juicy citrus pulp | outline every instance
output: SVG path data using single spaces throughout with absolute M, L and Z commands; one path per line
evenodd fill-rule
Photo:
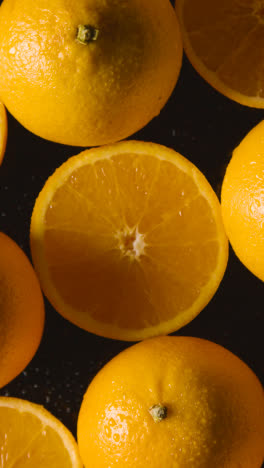
M 227 241 L 221 218 L 220 205 L 214 192 L 204 177 L 194 165 L 173 150 L 155 144 L 132 141 L 126 141 L 114 145 L 85 151 L 64 163 L 47 181 L 35 204 L 31 222 L 31 246 L 33 261 L 43 289 L 49 300 L 60 313 L 74 323 L 85 329 L 104 336 L 120 339 L 135 340 L 162 333 L 168 333 L 181 327 L 195 317 L 209 301 L 218 287 L 226 267 L 227 259 Z
M 44 324 L 44 305 L 42 295 L 37 277 L 29 260 L 19 246 L 8 236 L 0 231 L 0 388 L 16 377 L 26 366 L 33 357 L 39 345 L 42 335 Z
M 72 435 L 64 425 L 43 407 L 24 400 L 8 397 L 0 397 L 0 415 L 1 425 L 0 440 L 1 452 L 0 459 L 2 467 L 33 468 L 82 468 L 82 464 L 79 456 L 77 445 Z
M 225 228 L 231 244 L 235 252 L 244 265 L 253 273 L 264 282 L 264 266 L 263 262 L 264 254 L 264 240 L 263 225 L 264 203 L 264 120 L 248 133 L 233 153 L 232 157 L 225 174 L 222 187 L 221 200 L 223 217 Z
M 131 467 L 144 468 L 177 468 L 260 468 L 264 457 L 264 396 L 263 389 L 255 374 L 237 357 L 222 347 L 206 340 L 187 337 L 161 337 L 143 341 L 131 347 L 114 358 L 97 374 L 86 391 L 80 410 L 77 427 L 77 438 L 82 459 L 86 468 Z M 153 408 L 164 408 L 159 420 L 153 419 Z
M 7 117 L 4 105 L 0 102 L 0 166 L 3 159 L 6 147 L 7 137 L 8 125 L 7 121 Z
M 0 95 L 7 108 L 21 124 L 37 135 L 56 142 L 78 146 L 94 146 L 121 140 L 140 129 L 159 113 L 171 94 L 178 78 L 182 57 L 182 43 L 176 13 L 168 0 L 78 0 L 37 0 L 3 0 L 0 11 Z
M 244 105 L 262 108 L 264 107 L 264 79 L 263 75 L 264 59 L 264 37 L 263 33 L 264 21 L 264 0 L 176 0 L 176 8 L 180 22 L 185 51 L 194 67 L 206 81 L 226 96 Z

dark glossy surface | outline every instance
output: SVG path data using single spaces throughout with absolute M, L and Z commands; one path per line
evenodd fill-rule
M 159 116 L 130 138 L 156 142 L 173 148 L 189 158 L 203 172 L 219 195 L 225 168 L 233 150 L 246 133 L 263 118 L 264 111 L 244 107 L 222 96 L 200 78 L 184 57 L 180 79 L 169 101 Z M 43 339 L 35 357 L 22 374 L 0 391 L 0 395 L 9 395 L 23 398 L 42 404 L 62 421 L 75 435 L 77 416 L 84 391 L 95 374 L 109 359 L 131 344 L 124 342 L 101 338 L 79 329 L 62 318 L 46 300 L 46 323 Z M 263 309 L 264 285 L 243 266 L 230 249 L 230 256 L 227 270 L 220 287 L 213 299 L 194 321 L 180 330 L 177 334 L 195 336 L 209 339 L 226 347 L 246 362 L 264 383 L 263 357 L 264 353 L 263 339 L 264 319 Z M 12 237 L 30 257 L 29 232 L 30 218 L 35 199 L 47 178 L 61 163 L 69 157 L 80 152 L 81 148 L 63 146 L 40 139 L 27 131 L 9 115 L 9 136 L 6 154 L 0 170 L 0 230 Z

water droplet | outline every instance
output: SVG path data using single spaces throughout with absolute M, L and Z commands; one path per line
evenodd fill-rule
M 119 442 L 120 438 L 120 435 L 117 433 L 116 432 L 113 436 L 113 438 L 115 442 Z

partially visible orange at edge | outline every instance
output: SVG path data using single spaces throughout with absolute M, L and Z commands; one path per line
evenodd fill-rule
M 3 105 L 0 100 L 0 165 L 1 165 L 5 152 L 7 140 L 8 126 L 6 111 L 4 105 Z

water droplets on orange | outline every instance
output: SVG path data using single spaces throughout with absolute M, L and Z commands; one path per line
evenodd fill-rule
M 72 435 L 66 427 L 56 418 L 43 407 L 22 399 L 7 397 L 0 397 L 0 409 L 1 431 L 0 438 L 1 448 L 0 461 L 2 466 L 12 466 L 32 468 L 46 468 L 47 466 L 51 468 L 82 468 L 82 464 L 80 458 L 77 445 Z
M 117 467 L 121 466 L 143 468 L 147 465 L 151 468 L 169 467 L 190 468 L 220 468 L 227 467 L 260 468 L 264 453 L 263 443 L 264 431 L 264 401 L 262 386 L 254 373 L 237 357 L 221 346 L 203 339 L 188 337 L 171 336 L 149 339 L 130 347 L 116 356 L 102 368 L 89 385 L 83 399 L 78 418 L 77 431 L 77 439 L 83 461 L 87 467 L 99 468 Z M 151 409 L 157 405 L 163 409 L 160 421 L 155 421 Z
M 0 96 L 10 113 L 30 131 L 48 140 L 75 146 L 96 146 L 121 140 L 136 132 L 157 116 L 171 95 L 179 75 L 182 59 L 182 44 L 178 21 L 170 1 L 150 0 L 117 0 L 97 1 L 53 0 L 51 4 L 44 0 L 31 0 L 23 1 L 3 0 L 0 12 Z M 84 31 L 91 29 L 91 39 Z

